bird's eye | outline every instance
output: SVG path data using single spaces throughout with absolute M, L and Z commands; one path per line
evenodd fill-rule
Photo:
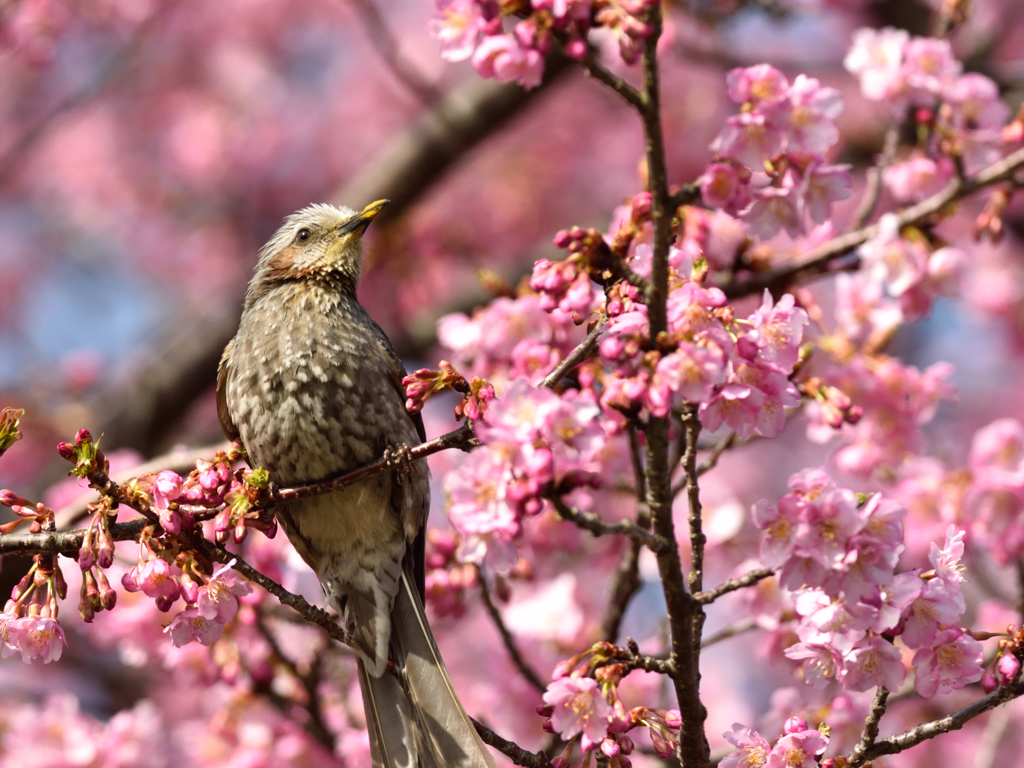
M 297 239 L 300 241 L 306 241 L 310 238 L 311 234 L 310 230 L 308 228 L 304 228 L 299 230 L 297 234 Z

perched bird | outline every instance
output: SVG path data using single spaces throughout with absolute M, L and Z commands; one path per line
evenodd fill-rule
M 287 486 L 316 482 L 372 462 L 399 445 L 413 446 L 425 439 L 422 420 L 405 409 L 402 379 L 406 372 L 388 339 L 356 299 L 363 255 L 362 234 L 389 201 L 380 200 L 359 211 L 319 204 L 290 215 L 260 252 L 236 336 L 225 349 L 218 372 L 217 404 L 221 426 L 230 439 L 241 438 L 252 465 L 265 467 L 276 484 Z M 374 767 L 388 768 L 475 768 L 495 765 L 456 696 L 423 613 L 424 529 L 429 506 L 428 468 L 422 459 L 401 470 L 377 475 L 338 492 L 291 501 L 276 508 L 277 517 L 293 545 L 318 576 L 327 599 L 342 616 L 356 652 Z

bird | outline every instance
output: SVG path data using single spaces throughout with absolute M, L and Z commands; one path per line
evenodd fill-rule
M 360 210 L 315 203 L 289 216 L 261 250 L 246 294 L 238 330 L 221 357 L 217 380 L 217 410 L 222 429 L 230 440 L 241 439 L 251 466 L 265 468 L 275 484 L 285 487 L 319 482 L 373 462 L 393 450 L 426 441 L 422 418 L 407 411 L 402 381 L 406 370 L 387 337 L 356 299 L 363 261 L 363 233 L 389 202 L 381 199 Z M 456 695 L 423 610 L 425 526 L 430 502 L 429 471 L 423 458 L 331 493 L 282 502 L 274 511 L 295 549 L 317 575 L 327 601 L 341 616 L 356 657 L 374 768 L 493 768 L 494 762 Z

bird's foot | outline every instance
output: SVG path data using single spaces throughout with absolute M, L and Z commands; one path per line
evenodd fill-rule
M 386 448 L 384 454 L 384 459 L 388 466 L 398 472 L 400 477 L 407 476 L 410 474 L 412 461 L 411 451 L 408 445 L 403 443 L 395 446 Z

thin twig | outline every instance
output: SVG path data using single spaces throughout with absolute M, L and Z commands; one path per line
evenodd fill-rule
M 616 572 L 602 624 L 601 636 L 605 641 L 613 643 L 617 640 L 625 612 L 632 598 L 642 585 L 639 576 L 639 557 L 642 544 L 634 539 L 630 543 L 623 555 Z M 639 441 L 636 425 L 630 421 L 628 432 L 638 509 L 637 516 L 637 524 L 641 527 L 649 530 L 651 522 L 646 500 L 646 485 Z
M 858 229 L 864 226 L 870 218 L 879 199 L 885 170 L 892 161 L 898 146 L 900 133 L 898 125 L 892 125 L 887 131 L 884 138 L 882 151 L 875 163 L 866 173 L 866 189 L 859 205 L 852 218 L 851 229 Z
M 267 508 L 272 507 L 275 503 L 331 493 L 345 488 L 374 476 L 393 470 L 406 460 L 385 457 L 367 466 L 335 476 L 316 483 L 282 489 L 274 489 L 265 503 L 259 506 Z M 409 461 L 421 459 L 438 452 L 452 448 L 467 449 L 474 444 L 472 423 L 466 422 L 460 428 L 409 449 L 407 455 Z
M 394 76 L 414 94 L 424 105 L 431 105 L 443 96 L 436 86 L 425 78 L 419 69 L 401 54 L 398 43 L 373 0 L 348 0 L 358 13 L 366 30 L 367 36 L 372 45 Z
M 875 696 L 868 716 L 866 720 L 861 739 L 852 752 L 849 759 L 849 768 L 859 768 L 866 760 L 866 753 L 875 743 L 878 737 L 880 721 L 886 711 L 888 698 L 890 694 L 889 690 L 883 686 L 879 686 Z
M 737 635 L 742 634 L 756 628 L 758 625 L 755 619 L 750 618 L 742 620 L 722 629 L 706 638 L 701 641 L 701 648 L 703 649 Z
M 872 760 L 883 755 L 896 754 L 906 750 L 922 742 L 951 731 L 960 729 L 968 722 L 978 716 L 1002 704 L 1024 695 L 1024 683 L 1017 682 L 999 689 L 943 718 L 919 725 L 904 732 L 887 738 L 877 742 L 865 751 L 865 760 Z
M 530 768 L 553 768 L 550 761 L 544 753 L 532 753 L 520 747 L 516 744 L 499 736 L 486 726 L 474 719 L 473 724 L 484 743 L 496 749 L 511 759 L 514 764 Z
M 774 572 L 768 569 L 759 569 L 749 572 L 740 577 L 727 580 L 717 587 L 708 591 L 695 593 L 693 599 L 702 604 L 709 604 L 724 595 L 743 588 L 751 586 L 766 578 L 772 576 Z
M 492 619 L 513 662 L 525 679 L 535 688 L 542 693 L 546 690 L 546 686 L 537 673 L 526 661 L 505 622 L 491 595 L 482 569 L 477 566 L 478 581 L 480 585 L 482 599 L 487 610 Z
M 316 673 L 320 666 L 323 653 L 313 654 L 313 667 L 309 674 L 301 674 L 294 660 L 284 653 L 272 631 L 266 624 L 265 615 L 257 610 L 255 624 L 259 633 L 268 644 L 273 655 L 283 663 L 294 678 L 301 683 L 306 693 L 307 702 L 304 708 L 310 717 L 303 725 L 310 734 L 327 748 L 333 751 L 336 747 L 336 736 L 326 725 L 323 716 L 318 688 L 319 679 Z M 285 700 L 290 704 L 295 704 L 290 700 Z
M 643 528 L 631 520 L 624 519 L 614 523 L 608 523 L 604 521 L 596 514 L 583 511 L 568 505 L 561 497 L 551 497 L 551 501 L 556 511 L 560 517 L 573 523 L 597 536 L 606 535 L 624 535 L 640 542 L 656 553 L 662 553 L 674 547 L 662 537 Z
M 746 276 L 722 286 L 724 292 L 730 299 L 760 293 L 765 289 L 777 291 L 797 280 L 832 271 L 835 261 L 849 254 L 861 245 L 879 235 L 881 226 L 874 224 L 838 236 L 807 253 L 802 258 L 772 271 Z M 954 178 L 944 189 L 915 205 L 904 209 L 894 214 L 899 227 L 920 223 L 940 212 L 951 204 L 981 189 L 1010 179 L 1024 163 L 1024 147 L 964 179 Z
M 30 533 L 19 534 L 15 533 L 0 535 L 0 555 L 11 554 L 50 553 L 70 555 L 79 551 L 84 541 L 85 529 L 76 529 L 71 531 Z M 144 518 L 137 518 L 126 522 L 110 524 L 112 538 L 116 541 L 134 540 L 144 528 L 153 524 L 151 520 Z
M 585 59 L 580 63 L 585 74 L 606 85 L 621 97 L 631 106 L 640 111 L 645 107 L 643 94 L 626 81 L 610 72 L 599 63 L 593 50 L 589 50 Z
M 602 315 L 584 341 L 574 349 L 541 381 L 539 386 L 553 388 L 569 373 L 578 365 L 594 355 L 598 348 L 598 338 L 607 322 L 607 317 Z

